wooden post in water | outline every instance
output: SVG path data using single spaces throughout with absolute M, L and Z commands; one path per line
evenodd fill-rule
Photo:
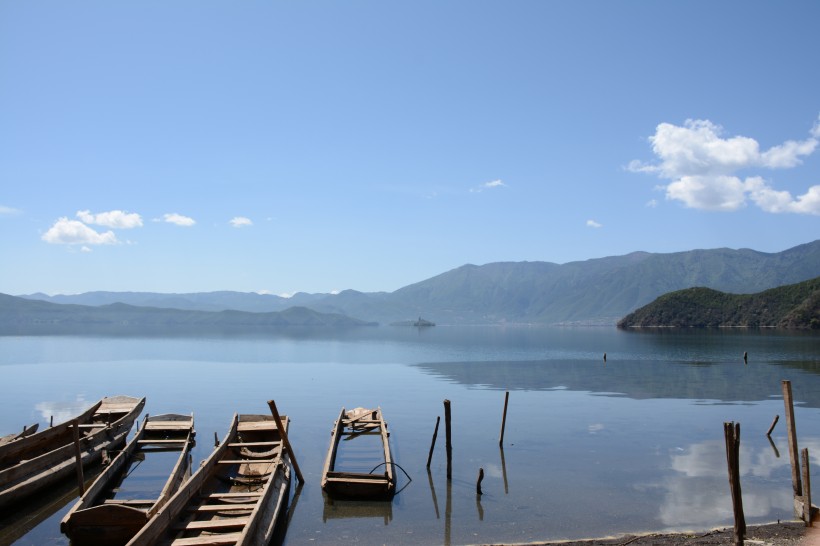
M 791 382 L 787 380 L 782 380 L 782 389 L 784 401 L 788 440 L 787 440 L 789 451 L 792 473 L 793 491 L 794 497 L 802 497 L 802 489 L 800 471 L 799 456 L 795 423 Z
M 81 497 L 84 493 L 84 480 L 82 458 L 80 443 L 79 424 L 78 420 L 74 419 L 72 423 L 75 457 L 76 470 L 77 476 L 79 494 Z
M 282 440 L 283 444 L 290 456 L 290 459 L 300 484 L 303 484 L 305 481 L 298 465 L 293 451 L 288 438 L 287 431 L 285 430 L 275 403 L 273 400 L 269 400 L 268 403 L 270 409 Z
M 811 502 L 810 469 L 810 464 L 808 448 L 801 449 L 803 489 L 803 518 L 805 525 L 811 527 L 812 525 Z
M 482 495 L 482 491 L 481 484 L 484 478 L 484 473 L 483 468 L 480 468 L 477 480 L 476 489 L 477 495 Z
M 739 455 L 740 435 L 740 424 L 732 422 L 724 422 L 724 429 L 729 482 L 730 486 L 734 517 L 734 546 L 743 546 L 746 532 L 746 526 L 742 503 L 740 480 Z
M 770 436 L 779 420 L 779 414 L 777 414 L 774 419 L 769 428 L 766 434 L 768 436 Z
M 450 400 L 446 399 L 444 400 L 445 424 L 446 445 L 447 465 L 447 476 L 448 482 L 452 477 L 452 455 L 451 432 L 451 413 Z
M 220 443 L 219 440 L 216 430 L 214 433 L 214 447 L 218 447 Z
M 503 413 L 501 429 L 500 435 L 499 446 L 503 448 L 503 443 L 505 428 L 506 419 L 508 406 L 509 395 L 509 391 L 506 391 L 505 395 L 505 399 Z
M 440 416 L 437 416 L 437 418 L 433 436 L 427 462 L 426 468 L 429 469 L 430 467 L 438 432 L 440 421 Z

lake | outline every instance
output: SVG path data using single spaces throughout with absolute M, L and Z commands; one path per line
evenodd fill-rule
M 457 327 L 438 326 L 430 328 L 373 327 L 331 333 L 297 329 L 275 334 L 249 333 L 166 336 L 0 336 L 0 375 L 4 391 L 0 404 L 0 435 L 20 430 L 24 424 L 65 421 L 105 395 L 147 396 L 146 413 L 194 413 L 197 433 L 194 462 L 204 459 L 226 431 L 233 413 L 266 413 L 269 398 L 292 419 L 289 438 L 307 483 L 301 488 L 292 487 L 290 518 L 284 544 L 462 544 L 567 539 L 667 530 L 698 530 L 733 524 L 723 438 L 724 421 L 741 423 L 741 479 L 746 520 L 750 524 L 793 519 L 791 478 L 780 380 L 792 380 L 799 446 L 809 448 L 815 469 L 820 461 L 820 336 L 765 331 L 625 332 L 613 328 Z M 399 491 L 392 502 L 355 503 L 325 500 L 319 482 L 332 424 L 341 407 L 381 407 L 390 428 L 393 458 L 410 477 L 397 470 Z M 0 520 L 0 544 L 69 544 L 59 531 L 59 522 L 75 500 L 71 483 L 53 498 L 53 513 L 38 523 L 22 513 Z M 453 427 L 453 478 L 447 481 L 443 418 L 443 400 L 451 400 Z M 437 416 L 443 419 L 429 474 L 425 466 Z M 503 450 L 498 447 L 505 391 L 510 395 Z M 484 469 L 483 495 L 477 498 L 475 484 L 480 467 Z M 765 433 L 777 413 L 782 417 L 769 442 Z

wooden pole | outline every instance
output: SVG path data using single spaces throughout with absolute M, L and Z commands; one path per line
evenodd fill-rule
M 216 431 L 214 433 L 214 447 L 218 447 L 220 442 Z
M 484 478 L 484 473 L 483 468 L 480 468 L 477 480 L 476 489 L 477 495 L 482 495 L 482 491 L 481 484 Z
M 770 436 L 779 420 L 779 415 L 780 414 L 776 415 L 768 430 L 766 434 L 768 436 Z
M 802 497 L 802 490 L 797 439 L 795 424 L 791 382 L 787 380 L 782 380 L 782 390 L 784 400 L 789 452 L 792 472 L 793 491 L 794 497 Z
M 452 475 L 452 454 L 451 431 L 451 413 L 450 400 L 444 399 L 445 424 L 446 442 L 447 466 L 447 479 L 451 481 Z
M 284 427 L 274 401 L 270 400 L 267 402 L 272 413 L 284 445 L 290 455 L 291 462 L 293 466 L 299 482 L 301 485 L 305 482 L 304 478 L 297 463 L 296 459 L 288 438 L 287 432 Z
M 746 532 L 746 528 L 745 519 L 743 511 L 740 481 L 739 455 L 740 435 L 740 424 L 732 422 L 724 422 L 724 429 L 729 482 L 730 486 L 734 517 L 734 540 L 733 542 L 735 546 L 743 546 Z
M 505 396 L 505 400 L 504 405 L 502 422 L 500 435 L 499 446 L 503 448 L 503 443 L 505 428 L 506 419 L 508 406 L 509 395 L 509 391 L 506 391 Z
M 79 423 L 77 419 L 74 419 L 72 423 L 75 456 L 75 460 L 79 494 L 81 497 L 84 493 L 84 478 L 83 471 L 82 456 L 80 444 Z
M 426 469 L 429 469 L 430 467 L 436 441 L 440 422 L 440 416 L 437 416 L 437 418 L 433 436 L 432 439 L 431 446 L 429 452 Z
M 812 525 L 811 502 L 810 469 L 810 462 L 808 448 L 801 449 L 803 489 L 803 518 L 805 525 L 811 527 Z

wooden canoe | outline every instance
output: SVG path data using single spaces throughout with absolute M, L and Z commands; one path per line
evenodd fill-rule
M 196 472 L 130 542 L 127 546 L 184 546 L 209 545 L 266 546 L 273 536 L 277 524 L 287 505 L 291 475 L 289 455 L 283 449 L 282 437 L 273 418 L 268 415 L 235 415 L 227 434 L 222 442 Z M 286 433 L 289 419 L 282 415 L 282 424 Z
M 193 446 L 194 430 L 194 420 L 192 415 L 165 414 L 154 416 L 146 416 L 136 435 L 99 476 L 63 519 L 60 525 L 61 531 L 71 539 L 72 546 L 121 546 L 127 543 L 168 500 L 191 475 L 190 451 Z M 148 495 L 139 490 L 139 484 L 129 487 L 128 477 L 149 457 L 158 452 L 179 452 L 176 461 L 158 495 Z
M 74 441 L 75 424 L 78 431 L 81 462 L 84 466 L 100 460 L 104 452 L 124 444 L 128 433 L 145 404 L 145 400 L 126 396 L 105 397 L 75 419 L 0 446 L 0 508 L 7 507 L 65 478 L 76 475 L 76 447 Z
M 0 437 L 0 445 L 6 444 L 26 437 L 36 433 L 39 427 L 39 423 L 35 423 L 29 426 L 24 426 L 22 432 L 9 434 L 4 436 Z
M 342 408 L 331 432 L 331 438 L 322 476 L 322 488 L 332 497 L 370 499 L 390 499 L 395 492 L 395 481 L 389 443 L 389 434 L 380 408 L 372 409 L 358 408 L 348 411 Z M 379 435 L 381 442 L 381 449 L 374 455 L 381 463 L 370 472 L 354 472 L 337 469 L 336 464 L 341 439 L 351 440 L 364 435 Z

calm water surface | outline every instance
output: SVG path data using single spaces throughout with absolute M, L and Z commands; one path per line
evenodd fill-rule
M 820 336 L 759 332 L 621 332 L 611 328 L 441 327 L 422 329 L 381 327 L 321 335 L 293 330 L 283 335 L 239 335 L 115 337 L 52 336 L 0 337 L 0 373 L 4 394 L 0 401 L 0 435 L 18 430 L 28 423 L 66 420 L 105 395 L 147 396 L 147 413 L 194 413 L 198 435 L 194 463 L 209 455 L 215 434 L 223 436 L 233 413 L 266 413 L 268 398 L 292 418 L 290 438 L 307 484 L 291 491 L 291 512 L 284 544 L 460 544 L 565 539 L 649 531 L 701 529 L 731 525 L 732 518 L 723 442 L 723 421 L 740 421 L 743 503 L 749 524 L 793 518 L 785 425 L 779 423 L 770 443 L 764 434 L 776 414 L 783 414 L 780 380 L 792 380 L 800 447 L 809 447 L 815 467 L 820 463 Z M 324 498 L 319 483 L 331 426 L 341 407 L 381 406 L 390 427 L 393 456 L 413 481 L 398 472 L 400 491 L 391 503 L 332 502 Z M 0 544 L 69 544 L 59 532 L 59 521 L 75 500 L 70 483 L 52 500 L 53 512 L 42 521 L 31 521 L 22 513 L 0 520 Z M 453 480 L 447 482 L 443 425 L 429 474 L 425 468 L 436 417 L 443 416 L 443 399 L 453 402 Z M 498 444 L 505 390 L 511 393 L 503 451 Z M 477 498 L 474 485 L 480 468 L 484 468 L 483 496 Z

